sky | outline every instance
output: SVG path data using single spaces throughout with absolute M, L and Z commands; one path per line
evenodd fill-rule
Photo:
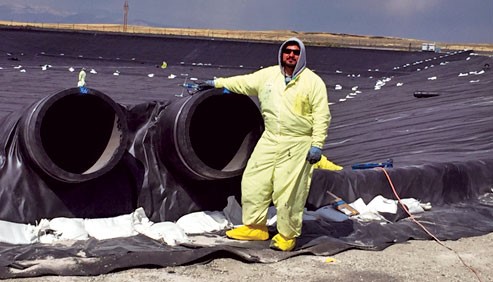
M 493 43 L 493 0 L 128 0 L 129 5 L 128 24 L 163 27 L 246 30 L 291 30 L 301 32 L 323 32 L 375 36 L 386 36 L 416 39 L 433 42 L 466 43 Z M 123 7 L 125 0 L 0 0 L 0 20 L 13 21 L 64 23 L 123 23 Z

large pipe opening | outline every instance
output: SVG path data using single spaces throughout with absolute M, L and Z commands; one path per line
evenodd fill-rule
M 197 94 L 173 103 L 167 110 L 160 122 L 161 132 L 160 136 L 162 140 L 160 153 L 161 157 L 186 176 L 199 180 L 213 180 L 229 178 L 241 175 L 252 152 L 263 130 L 263 120 L 257 105 L 246 95 L 224 94 L 219 90 L 210 90 L 206 92 Z
M 71 88 L 43 99 L 31 107 L 22 124 L 22 133 L 25 150 L 33 162 L 44 172 L 54 178 L 68 182 L 79 182 L 97 177 L 111 169 L 120 160 L 126 148 L 127 131 L 123 113 L 120 107 L 107 96 L 95 90 L 91 90 L 86 94 L 80 94 L 78 88 Z

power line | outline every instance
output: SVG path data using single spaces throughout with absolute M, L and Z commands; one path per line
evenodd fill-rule
M 128 19 L 128 13 L 129 9 L 128 0 L 126 0 L 124 4 L 124 16 L 123 31 L 125 32 L 127 31 Z

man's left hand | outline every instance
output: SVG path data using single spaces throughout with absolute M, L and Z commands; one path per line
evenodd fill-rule
M 310 164 L 314 164 L 320 161 L 322 155 L 322 151 L 320 148 L 313 146 L 312 146 L 309 151 L 306 159 Z

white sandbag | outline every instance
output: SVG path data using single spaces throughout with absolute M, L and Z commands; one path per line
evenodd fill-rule
M 382 212 L 396 214 L 397 212 L 397 204 L 395 200 L 391 200 L 383 197 L 384 196 L 378 195 L 372 199 L 368 205 L 367 205 L 370 210 L 378 212 Z
M 37 242 L 38 237 L 37 235 L 37 231 L 36 227 L 29 224 L 16 223 L 0 220 L 0 242 L 3 242 L 11 244 L 29 244 Z
M 404 198 L 406 199 L 401 199 L 402 203 L 407 206 L 409 213 L 414 214 L 421 213 L 425 211 L 423 207 L 419 201 L 413 198 Z
M 223 212 L 215 211 L 206 211 L 202 212 L 197 212 L 188 214 L 181 217 L 176 223 L 180 227 L 184 230 L 186 234 L 198 234 L 217 231 L 225 229 L 230 225 Z
M 78 218 L 65 218 L 61 217 L 59 218 L 55 218 L 49 221 L 49 225 L 50 229 L 54 230 L 57 235 L 57 238 L 61 240 L 87 240 L 89 237 L 89 235 L 85 228 L 84 219 Z
M 152 224 L 147 230 L 143 230 L 142 235 L 143 234 L 151 238 L 159 241 L 163 240 L 167 244 L 171 246 L 180 245 L 178 244 L 186 243 L 190 242 L 190 240 L 183 229 L 178 225 L 172 222 L 161 222 Z
M 84 225 L 86 230 L 89 235 L 99 240 L 121 237 L 127 237 L 132 236 L 137 234 L 133 227 L 133 221 L 132 214 L 127 214 L 129 215 L 124 215 L 110 218 L 90 219 L 84 219 Z

